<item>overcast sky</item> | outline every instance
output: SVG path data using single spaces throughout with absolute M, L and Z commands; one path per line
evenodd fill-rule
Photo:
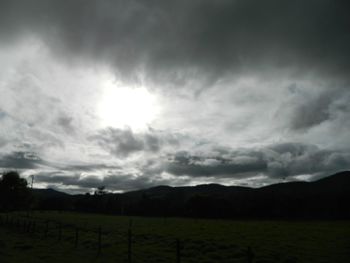
M 246 185 L 255 187 L 278 182 L 296 180 L 312 180 L 350 168 L 350 29 L 349 2 L 345 0 L 216 0 L 167 1 L 163 0 L 138 0 L 112 1 L 74 0 L 70 1 L 52 0 L 0 0 L 0 170 L 18 169 L 24 177 L 35 174 L 35 187 L 51 187 L 74 193 L 90 191 L 100 185 L 105 185 L 107 190 L 124 191 L 166 184 L 171 186 L 216 183 L 228 185 Z

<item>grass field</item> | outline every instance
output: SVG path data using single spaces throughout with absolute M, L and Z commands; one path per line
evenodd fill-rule
M 249 262 L 247 248 L 251 247 L 254 255 L 253 262 L 290 262 L 322 262 L 337 263 L 350 262 L 350 222 L 340 221 L 240 221 L 170 218 L 155 218 L 127 217 L 59 212 L 35 212 L 28 215 L 24 213 L 1 214 L 2 222 L 0 229 L 0 262 L 116 262 L 128 262 L 128 245 L 131 245 L 131 262 L 139 263 L 144 262 L 176 262 L 177 254 L 176 240 L 180 240 L 180 262 L 206 263 L 213 262 Z M 101 229 L 101 252 L 98 253 L 99 226 Z M 131 243 L 128 242 L 128 228 L 131 229 Z M 76 239 L 76 225 L 78 228 L 78 238 Z M 32 224 L 36 221 L 35 230 Z

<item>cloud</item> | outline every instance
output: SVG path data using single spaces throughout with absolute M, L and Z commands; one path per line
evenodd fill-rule
M 215 177 L 229 177 L 234 176 L 238 177 L 243 176 L 243 177 L 252 172 L 257 173 L 266 171 L 266 163 L 261 159 L 256 157 L 253 153 L 248 157 L 242 154 L 241 156 L 235 156 L 235 158 L 226 158 L 219 156 L 214 157 L 196 156 L 191 155 L 185 152 L 179 152 L 171 159 L 167 165 L 166 169 L 168 173 L 179 175 L 187 175 L 197 177 L 206 177 L 210 176 Z
M 302 92 L 296 92 L 296 94 L 292 101 L 296 105 L 294 106 L 290 124 L 292 129 L 297 130 L 306 130 L 311 128 L 322 124 L 328 121 L 333 121 L 342 116 L 343 114 L 350 115 L 350 109 L 347 105 L 347 102 L 350 97 L 350 93 L 348 89 L 343 87 L 332 87 L 324 91 L 310 93 Z
M 159 151 L 163 147 L 169 145 L 175 145 L 179 142 L 176 135 L 162 133 L 154 130 L 150 128 L 148 131 L 135 133 L 129 128 L 122 129 L 112 128 L 107 128 L 102 130 L 101 130 L 96 134 L 90 137 L 99 144 L 98 145 L 112 154 L 112 155 L 123 158 L 127 157 L 133 154 L 142 152 L 149 153 L 155 153 Z
M 221 182 L 233 183 L 231 179 L 247 179 L 247 183 L 257 178 L 270 182 L 305 174 L 318 176 L 349 168 L 349 155 L 350 99 L 349 86 L 350 50 L 348 1 L 338 0 L 283 1 L 279 0 L 217 0 L 170 1 L 114 0 L 97 1 L 93 0 L 61 1 L 54 0 L 0 0 L 0 97 L 0 147 L 0 166 L 6 168 L 32 169 L 36 172 L 47 172 L 48 183 L 85 187 L 108 182 L 116 189 L 135 189 L 159 183 L 177 184 L 182 183 Z M 106 89 L 120 86 L 130 88 L 144 87 L 157 98 L 159 113 L 144 131 L 106 127 L 98 110 Z M 41 159 L 29 159 L 26 153 L 33 153 Z
M 146 2 L 138 0 L 126 1 L 59 1 L 51 0 L 7 1 L 1 0 L 0 5 L 0 34 L 9 41 L 17 35 L 34 34 L 43 39 L 54 52 L 69 61 L 73 57 L 103 61 L 112 65 L 124 75 L 136 77 L 140 71 L 146 71 L 150 77 L 161 79 L 165 76 L 174 82 L 181 83 L 205 74 L 205 78 L 217 77 L 233 71 L 258 70 L 266 70 L 270 67 L 279 68 L 293 67 L 300 72 L 309 68 L 321 71 L 345 75 L 349 66 L 349 47 L 348 29 L 349 19 L 347 12 L 349 4 L 344 0 L 328 1 L 280 1 L 276 0 L 260 1 L 247 0 L 229 1 L 152 1 Z
M 54 171 L 40 172 L 36 174 L 36 183 L 53 186 L 70 191 L 69 188 L 81 191 L 88 191 L 102 185 L 113 191 L 127 191 L 151 187 L 159 185 L 187 185 L 195 182 L 200 183 L 213 181 L 231 185 L 259 186 L 269 183 L 276 183 L 282 180 L 291 181 L 306 176 L 311 180 L 330 175 L 339 171 L 350 169 L 350 153 L 342 151 L 333 151 L 320 149 L 316 146 L 299 143 L 285 143 L 271 145 L 260 148 L 233 149 L 225 148 L 215 148 L 210 152 L 187 152 L 183 151 L 170 154 L 165 158 L 155 157 L 129 171 L 124 166 L 92 165 L 74 165 Z
M 11 169 L 32 169 L 37 168 L 41 163 L 42 165 L 42 161 L 35 153 L 31 152 L 12 152 L 14 153 L 4 155 L 0 157 L 0 168 Z
M 126 191 L 142 189 L 148 188 L 160 185 L 169 185 L 170 183 L 174 185 L 181 183 L 183 184 L 188 183 L 188 181 L 180 178 L 162 178 L 158 176 L 153 177 L 141 176 L 137 176 L 133 174 L 111 174 L 107 175 L 102 178 L 97 176 L 90 175 L 86 176 L 77 174 L 64 174 L 61 172 L 56 172 L 52 173 L 41 173 L 36 175 L 35 179 L 37 183 L 44 183 L 53 186 L 57 186 L 62 189 L 67 189 L 65 190 L 80 188 L 80 192 L 84 191 L 90 191 L 100 186 L 105 186 L 107 190 L 114 191 Z
M 68 134 L 76 132 L 73 124 L 73 119 L 72 117 L 64 116 L 60 116 L 57 120 L 57 124 Z
M 13 165 L 25 169 L 31 169 L 36 168 L 40 165 L 46 165 L 47 169 L 35 173 L 37 183 L 56 187 L 67 190 L 75 188 L 77 192 L 88 191 L 101 185 L 107 186 L 109 190 L 126 191 L 150 187 L 158 185 L 187 185 L 193 183 L 213 182 L 213 181 L 231 185 L 236 184 L 250 186 L 257 186 L 269 183 L 274 183 L 283 180 L 299 180 L 300 176 L 307 176 L 310 180 L 326 176 L 344 170 L 350 169 L 350 156 L 349 151 L 340 151 L 321 149 L 314 145 L 299 143 L 278 143 L 256 148 L 242 148 L 236 149 L 211 145 L 211 150 L 202 148 L 190 151 L 170 151 L 164 156 L 157 155 L 150 156 L 146 159 L 137 159 L 133 162 L 120 165 L 114 165 L 99 163 L 60 165 L 46 162 L 37 158 L 24 158 L 22 154 L 17 156 L 16 163 L 10 158 L 3 158 L 0 164 L 4 166 L 6 160 L 8 168 Z
M 334 151 L 319 149 L 318 146 L 299 143 L 282 143 L 255 149 L 241 149 L 235 150 L 231 149 L 224 152 L 218 152 L 214 155 L 209 156 L 205 153 L 201 155 L 192 154 L 187 152 L 179 152 L 170 159 L 166 165 L 166 171 L 172 174 L 179 175 L 187 175 L 193 177 L 204 177 L 227 178 L 236 179 L 254 177 L 265 175 L 271 178 L 278 179 L 308 174 L 309 175 L 328 175 L 334 172 L 349 169 L 350 167 L 350 154 L 346 151 Z
M 126 157 L 131 154 L 137 152 L 143 151 L 147 145 L 141 138 L 136 137 L 130 129 L 123 130 L 121 129 L 110 128 L 108 129 L 102 130 L 99 134 L 92 137 L 101 147 L 107 150 L 112 154 L 119 157 Z

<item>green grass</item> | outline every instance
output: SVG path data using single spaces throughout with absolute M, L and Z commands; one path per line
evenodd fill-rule
M 176 249 L 175 240 L 179 239 L 183 248 L 181 252 L 181 262 L 205 263 L 214 262 L 247 262 L 246 250 L 249 245 L 255 254 L 254 262 L 309 262 L 323 262 L 335 263 L 350 262 L 350 222 L 346 221 L 239 221 L 198 219 L 125 217 L 61 212 L 36 212 L 29 215 L 29 219 L 22 213 L 9 214 L 22 220 L 35 220 L 37 224 L 36 233 L 27 233 L 15 227 L 0 225 L 0 262 L 127 262 L 127 230 L 132 218 L 132 262 L 165 262 L 176 262 Z M 102 229 L 102 253 L 97 256 L 97 243 L 98 237 L 97 230 L 100 225 Z M 75 232 L 74 224 L 87 231 L 80 230 L 78 248 L 74 248 Z M 61 241 L 58 240 L 59 226 L 51 221 L 72 225 L 68 227 L 63 227 Z M 45 238 L 45 223 L 47 219 L 51 220 L 48 233 Z

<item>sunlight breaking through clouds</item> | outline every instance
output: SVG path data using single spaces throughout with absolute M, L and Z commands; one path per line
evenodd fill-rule
M 299 178 L 318 178 L 332 172 L 349 169 L 350 137 L 350 84 L 349 71 L 350 51 L 348 4 L 341 0 L 329 1 L 152 1 L 147 4 L 139 0 L 123 1 L 58 1 L 52 0 L 0 1 L 0 169 L 19 169 L 27 175 L 39 174 L 43 177 L 42 185 L 53 185 L 85 191 L 84 180 L 72 180 L 88 175 L 110 182 L 121 180 L 125 186 L 114 184 L 116 191 L 146 187 L 162 183 L 173 185 L 214 182 L 259 185 Z M 44 175 L 64 174 L 56 180 Z

